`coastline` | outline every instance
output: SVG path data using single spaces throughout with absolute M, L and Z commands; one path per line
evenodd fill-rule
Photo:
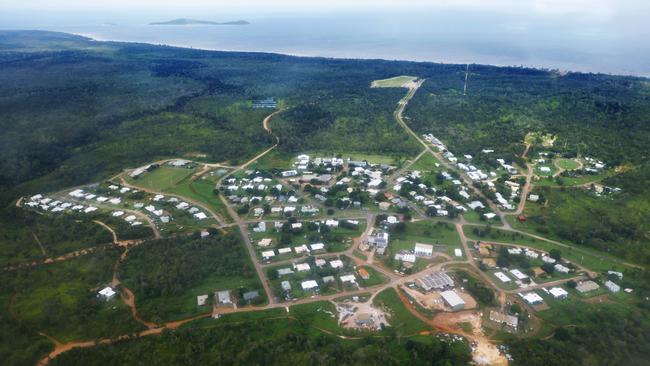
M 267 49 L 256 49 L 234 48 L 223 47 L 219 48 L 204 46 L 199 47 L 190 45 L 171 42 L 163 42 L 137 41 L 115 38 L 102 37 L 92 32 L 62 32 L 74 35 L 86 37 L 98 42 L 114 42 L 123 43 L 142 44 L 207 51 L 228 52 L 257 53 L 263 53 L 280 55 L 293 57 L 316 58 L 322 58 L 340 60 L 381 60 L 391 62 L 407 62 L 426 63 L 450 65 L 468 65 L 487 66 L 501 68 L 519 68 L 530 69 L 548 72 L 554 72 L 562 76 L 570 74 L 590 74 L 650 79 L 650 72 L 647 75 L 621 72 L 619 73 L 598 71 L 594 70 L 573 68 L 562 68 L 538 64 L 528 64 L 522 63 L 517 65 L 511 64 L 449 59 L 441 60 L 414 57 L 408 58 L 366 57 L 362 57 L 355 55 L 333 55 L 326 52 L 318 53 L 286 51 L 282 51 Z

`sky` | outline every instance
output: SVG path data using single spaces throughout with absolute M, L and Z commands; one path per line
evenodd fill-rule
M 463 8 L 475 10 L 480 9 L 521 12 L 526 11 L 544 14 L 570 15 L 600 17 L 607 17 L 615 15 L 621 9 L 637 8 L 641 10 L 650 8 L 648 0 L 398 0 L 240 0 L 236 1 L 228 0 L 109 0 L 102 1 L 80 0 L 0 0 L 0 8 L 7 10 L 60 11 L 68 10 L 103 11 L 126 11 L 171 10 L 196 11 L 202 10 L 221 11 L 228 14 L 266 12 L 264 13 L 280 12 L 351 11 L 405 9 L 444 9 Z

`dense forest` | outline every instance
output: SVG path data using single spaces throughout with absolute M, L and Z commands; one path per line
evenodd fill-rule
M 503 158 L 514 158 L 524 151 L 524 137 L 531 132 L 539 132 L 556 136 L 554 146 L 544 149 L 565 154 L 597 157 L 610 165 L 645 162 L 649 158 L 647 146 L 650 139 L 650 85 L 642 78 L 572 73 L 564 75 L 540 70 L 513 68 L 497 68 L 471 64 L 467 91 L 464 95 L 459 88 L 441 83 L 435 78 L 428 78 L 407 108 L 406 114 L 412 117 L 411 123 L 415 130 L 422 133 L 432 133 L 445 142 L 452 151 L 478 155 L 483 148 L 491 148 Z
M 206 311 L 210 309 L 198 309 L 194 306 L 197 295 L 204 294 L 212 295 L 215 290 L 258 290 L 261 286 L 240 237 L 230 234 L 220 234 L 215 230 L 213 235 L 206 238 L 191 236 L 148 241 L 133 248 L 119 270 L 119 275 L 125 285 L 136 294 L 138 309 L 143 316 L 154 321 L 168 320 Z

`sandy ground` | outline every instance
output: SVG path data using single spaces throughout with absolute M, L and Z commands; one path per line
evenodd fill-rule
M 468 337 L 472 343 L 472 353 L 474 362 L 478 365 L 503 366 L 508 364 L 507 359 L 501 353 L 497 347 L 486 337 L 481 326 L 482 320 L 482 313 L 474 311 L 461 311 L 463 312 L 449 313 L 447 312 L 438 314 L 434 319 L 434 322 L 455 328 L 462 329 L 459 323 L 467 323 L 471 325 L 472 331 Z
M 389 326 L 388 315 L 382 310 L 373 306 L 372 305 L 371 301 L 360 303 L 354 302 L 338 303 L 334 303 L 338 313 L 338 320 L 339 326 L 350 329 L 360 329 L 373 330 L 380 329 L 382 324 L 385 326 Z M 370 314 L 372 320 L 372 324 L 367 324 L 361 325 L 357 323 L 357 316 L 360 314 Z
M 438 291 L 433 291 L 430 293 L 424 294 L 416 290 L 406 287 L 402 288 L 413 298 L 414 298 L 419 305 L 426 309 L 432 310 L 451 311 L 445 304 Z M 474 309 L 477 305 L 476 301 L 470 295 L 463 291 L 456 289 L 456 293 L 466 302 L 465 309 Z

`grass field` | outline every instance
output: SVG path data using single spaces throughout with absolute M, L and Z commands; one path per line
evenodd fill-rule
M 445 246 L 445 250 L 443 253 L 453 257 L 455 248 L 461 248 L 460 238 L 454 226 L 450 224 L 440 222 L 436 223 L 430 221 L 406 222 L 406 228 L 404 232 L 393 233 L 388 249 L 388 253 L 385 260 L 387 265 L 392 268 L 399 270 L 400 262 L 392 260 L 397 253 L 404 251 L 412 253 L 416 243 Z M 432 261 L 426 258 L 417 258 L 413 270 L 415 272 L 422 270 Z
M 434 156 L 429 153 L 426 153 L 411 165 L 410 169 L 413 170 L 427 171 L 429 172 L 438 171 L 441 170 L 434 165 L 437 163 L 441 163 Z
M 418 78 L 413 76 L 409 76 L 401 75 L 403 76 L 398 76 L 386 79 L 376 80 L 371 83 L 371 87 L 380 88 L 389 88 L 402 87 L 406 84 Z
M 214 183 L 208 179 L 198 179 L 193 181 L 185 180 L 172 187 L 165 189 L 166 192 L 173 193 L 202 203 L 222 217 L 227 222 L 232 222 L 232 219 L 229 215 L 225 206 L 218 196 L 214 194 Z
M 485 224 L 489 224 L 493 226 L 498 226 L 496 227 L 502 226 L 502 224 L 499 218 L 499 216 L 493 217 L 495 218 L 489 219 L 481 220 L 479 213 L 473 210 L 469 209 L 469 210 L 463 213 L 462 214 L 466 221 L 470 223 Z
M 533 183 L 537 186 L 566 187 L 572 186 L 585 185 L 599 182 L 607 178 L 615 175 L 617 173 L 613 170 L 607 170 L 597 174 L 588 174 L 575 177 L 563 177 L 559 176 L 553 179 L 552 177 L 543 178 Z M 561 185 L 557 180 L 558 178 L 561 182 Z
M 388 278 L 373 268 L 369 266 L 362 266 L 358 268 L 364 268 L 369 274 L 369 279 L 365 280 L 359 276 L 358 280 L 361 286 L 365 287 L 369 287 L 385 283 L 388 281 Z
M 555 161 L 555 165 L 560 168 L 566 170 L 572 170 L 577 169 L 580 165 L 578 162 L 572 159 L 558 159 Z
M 131 179 L 130 176 L 127 180 L 134 185 L 147 189 L 160 192 L 170 189 L 178 185 L 183 180 L 189 177 L 196 169 L 178 168 L 167 166 L 161 166 L 150 172 L 145 173 L 137 179 Z
M 395 289 L 391 288 L 387 288 L 377 295 L 373 301 L 374 305 L 387 309 L 390 313 L 389 322 L 392 328 L 400 335 L 408 335 L 429 329 L 428 325 L 413 315 L 409 311 L 401 301 Z

